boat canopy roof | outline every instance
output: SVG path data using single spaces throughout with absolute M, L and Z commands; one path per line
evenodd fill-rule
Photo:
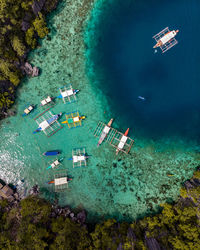
M 42 129 L 40 130 L 45 130 L 46 129 L 50 126 L 48 122 L 46 120 L 44 121 L 43 122 L 39 124 L 39 127 Z
M 55 186 L 66 184 L 68 183 L 67 178 L 68 177 L 64 177 L 60 178 L 55 178 L 54 182 L 55 180 Z
M 66 90 L 62 92 L 61 93 L 62 97 L 65 97 L 73 95 L 73 89 L 69 89 L 71 90 Z
M 73 118 L 74 122 L 78 122 L 80 119 L 78 115 L 77 117 L 75 117 Z
M 128 138 L 128 137 L 123 135 L 121 139 L 119 145 L 118 143 L 118 148 L 121 149 L 123 148 Z
M 57 160 L 55 161 L 51 164 L 52 169 L 53 168 L 61 163 Z
M 106 126 L 105 126 L 103 130 L 103 132 L 107 133 L 106 134 L 110 131 L 110 127 Z
M 171 32 L 163 36 L 160 40 L 162 43 L 163 44 L 167 43 L 167 42 L 173 38 L 175 38 L 173 37 L 177 34 L 176 33 L 175 31 L 171 31 Z
M 73 157 L 73 162 L 75 163 L 81 161 L 85 161 L 85 156 L 83 155 L 79 156 L 75 155 Z

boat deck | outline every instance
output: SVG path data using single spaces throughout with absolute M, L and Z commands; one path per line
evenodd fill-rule
M 67 172 L 66 170 L 62 171 L 64 170 L 60 171 L 56 171 L 56 173 L 54 175 L 54 186 L 55 192 L 61 192 L 65 191 L 68 187 L 68 181 Z
M 45 134 L 46 135 L 49 137 L 56 133 L 58 131 L 63 128 L 60 123 L 56 120 L 44 130 L 43 131 Z M 49 119 L 54 115 L 49 109 L 49 108 L 47 109 L 42 113 L 34 118 L 34 119 L 38 125 L 38 126 L 44 121 Z
M 179 42 L 174 38 L 172 38 L 172 39 L 163 45 L 161 46 L 160 47 L 162 51 L 163 54 L 165 52 L 177 44 Z M 153 37 L 157 43 L 164 35 L 165 35 L 169 32 L 170 32 L 169 28 L 167 27 L 160 32 L 154 36 Z

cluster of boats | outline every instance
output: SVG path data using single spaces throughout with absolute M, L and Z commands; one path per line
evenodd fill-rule
M 117 133 L 121 135 L 120 136 L 116 138 L 115 137 L 116 131 L 115 133 L 112 137 L 111 142 L 114 138 L 117 142 L 117 144 L 112 144 L 116 149 L 116 155 L 121 151 L 122 151 L 126 152 L 123 150 L 125 146 L 128 139 L 129 139 L 128 135 L 129 131 L 129 127 L 125 132 L 124 134 L 119 133 L 119 132 Z M 103 128 L 99 138 L 97 146 L 99 147 L 102 143 L 107 137 L 110 132 L 112 123 L 113 123 L 113 118 L 107 123 L 109 124 L 106 124 Z M 130 140 L 132 140 L 131 138 Z
M 56 123 L 59 124 L 58 120 L 62 115 L 62 113 L 54 114 L 51 113 L 48 108 L 40 114 L 33 119 L 38 123 L 38 128 L 33 132 L 34 134 L 43 131 L 48 137 L 48 129 L 50 132 L 50 134 L 54 134 L 54 129 L 55 131 L 59 130 L 59 126 L 56 127 Z M 90 157 L 85 153 L 85 149 L 72 149 L 72 156 L 68 160 L 73 161 L 73 167 L 85 165 L 86 167 L 86 160 Z M 66 114 L 66 120 L 60 123 L 67 124 L 69 128 L 78 127 L 76 126 L 81 126 L 81 122 L 87 117 L 80 115 L 78 111 L 77 111 Z M 63 102 L 66 103 L 67 101 L 71 102 L 71 98 L 75 99 L 75 95 L 79 92 L 79 90 L 75 90 L 70 86 L 60 88 L 60 94 L 57 98 L 63 99 Z M 48 184 L 54 183 L 56 187 L 60 186 L 67 185 L 68 181 L 73 179 L 66 176 L 62 177 L 58 177 L 53 180 L 49 181 Z M 55 169 L 61 166 L 64 158 L 56 158 L 50 162 L 46 169 Z M 47 96 L 46 98 L 42 99 L 39 106 L 42 107 L 47 105 L 53 102 L 55 98 L 50 97 L 52 96 Z M 43 155 L 49 157 L 53 156 L 57 156 L 61 154 L 61 150 L 50 150 L 52 151 L 47 151 L 43 153 Z M 24 110 L 23 116 L 26 116 L 32 112 L 33 112 L 36 107 L 35 105 L 28 105 Z

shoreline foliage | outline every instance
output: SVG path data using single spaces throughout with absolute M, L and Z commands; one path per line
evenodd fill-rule
M 54 10 L 59 0 L 1 0 L 0 3 L 0 119 L 8 115 L 7 112 L 14 102 L 16 89 L 20 82 L 24 74 L 22 67 L 25 62 L 29 51 L 37 47 L 37 42 L 38 38 L 43 38 L 47 35 L 49 31 L 46 24 L 45 16 L 53 10 Z
M 92 225 L 78 222 L 66 214 L 56 214 L 55 207 L 51 205 L 48 201 L 33 195 L 29 196 L 18 203 L 11 204 L 6 200 L 0 200 L 0 249 L 55 249 L 82 250 L 87 249 L 91 250 L 96 249 L 102 250 L 111 249 L 137 250 L 148 249 L 178 249 L 183 250 L 200 249 L 200 169 L 194 173 L 192 180 L 187 181 L 181 190 L 181 194 L 178 201 L 173 204 L 161 204 L 162 212 L 156 215 L 146 217 L 132 223 L 123 222 L 119 223 L 114 219 L 108 219 L 93 226 Z

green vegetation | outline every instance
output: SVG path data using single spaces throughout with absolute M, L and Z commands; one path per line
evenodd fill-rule
M 125 222 L 119 224 L 115 219 L 110 219 L 98 224 L 94 227 L 80 224 L 67 217 L 63 214 L 55 216 L 54 209 L 49 202 L 36 196 L 30 196 L 23 200 L 15 206 L 10 206 L 6 200 L 0 200 L 0 249 L 29 249 L 74 250 L 97 249 L 102 250 L 109 249 L 114 250 L 120 247 L 125 250 L 136 250 L 149 249 L 153 241 L 153 245 L 157 244 L 163 249 L 174 249 L 187 250 L 200 249 L 200 224 L 199 203 L 200 191 L 199 187 L 200 183 L 200 171 L 196 171 L 190 183 L 189 188 L 182 188 L 180 198 L 176 204 L 162 204 L 161 206 L 163 209 L 161 213 L 154 216 L 148 217 L 130 224 Z
M 45 17 L 49 12 L 53 10 L 59 0 L 46 0 L 44 5 L 41 10 L 33 10 L 32 5 L 39 0 L 0 0 L 0 118 L 4 117 L 4 114 L 7 110 L 13 104 L 14 100 L 14 95 L 16 88 L 19 84 L 23 76 L 21 68 L 26 58 L 28 52 L 32 49 L 36 48 L 38 38 L 43 38 L 47 35 L 49 31 L 46 26 Z

